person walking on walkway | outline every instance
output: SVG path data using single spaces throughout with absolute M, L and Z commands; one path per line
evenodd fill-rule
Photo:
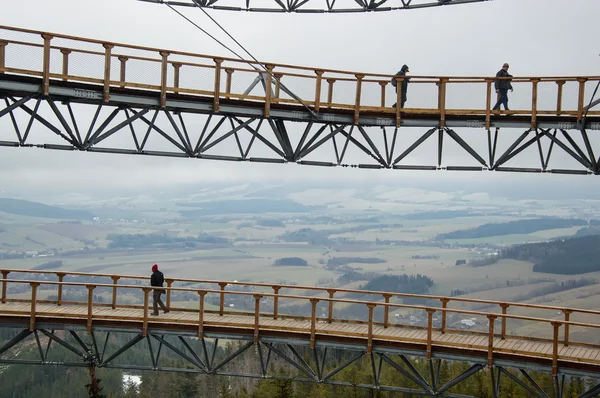
M 151 286 L 156 288 L 153 290 L 153 311 L 152 315 L 159 316 L 158 306 L 160 305 L 165 314 L 170 312 L 161 299 L 161 295 L 166 291 L 163 289 L 156 289 L 158 287 L 162 288 L 164 283 L 164 276 L 162 272 L 158 270 L 158 265 L 154 264 L 152 267 Z
M 407 99 L 407 90 L 408 84 L 410 79 L 405 77 L 402 81 L 401 86 L 401 108 L 404 108 L 404 105 Z M 396 93 L 398 92 L 396 76 L 400 76 L 402 77 L 406 76 L 406 73 L 409 72 L 409 68 L 405 63 L 401 69 L 391 80 L 392 85 L 396 88 Z M 395 108 L 398 105 L 395 103 L 391 106 Z
M 508 73 L 509 65 L 508 63 L 504 63 L 504 64 L 502 68 L 496 75 L 497 78 L 506 78 L 504 79 L 496 79 L 494 84 L 496 92 L 499 96 L 498 100 L 492 110 L 499 110 L 501 105 L 504 105 L 505 110 L 509 110 L 508 105 L 508 90 L 513 91 L 513 88 L 511 83 L 511 79 L 506 79 L 513 76 Z

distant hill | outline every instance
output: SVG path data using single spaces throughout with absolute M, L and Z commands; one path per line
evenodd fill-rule
M 516 234 L 528 234 L 539 231 L 544 230 L 564 228 L 568 228 L 576 226 L 588 226 L 587 220 L 575 219 L 549 218 L 541 218 L 539 219 L 533 219 L 513 221 L 502 223 L 490 223 L 481 225 L 475 228 L 460 230 L 442 234 L 438 234 L 435 239 L 437 240 L 456 239 L 471 239 Z
M 527 261 L 535 263 L 533 268 L 534 272 L 540 272 L 569 275 L 600 271 L 600 235 L 593 235 L 583 237 L 539 243 L 519 245 L 511 247 L 502 251 L 499 257 Z
M 0 211 L 7 213 L 33 217 L 58 219 L 81 220 L 90 220 L 95 216 L 91 213 L 83 210 L 73 210 L 47 205 L 40 203 L 23 200 L 6 198 L 0 198 Z
M 314 210 L 316 208 L 303 205 L 295 201 L 286 199 L 282 200 L 272 199 L 248 199 L 246 200 L 224 200 L 204 202 L 188 203 L 178 203 L 179 206 L 197 208 L 192 210 L 180 210 L 179 213 L 184 217 L 190 217 L 190 218 L 207 215 L 226 214 L 249 214 L 272 213 L 306 213 Z

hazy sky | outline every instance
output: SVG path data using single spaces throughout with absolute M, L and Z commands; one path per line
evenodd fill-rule
M 495 0 L 487 2 L 447 7 L 374 13 L 317 15 L 272 14 L 214 11 L 210 14 L 259 59 L 264 61 L 368 72 L 395 73 L 403 63 L 409 63 L 412 75 L 493 75 L 505 61 L 511 63 L 511 73 L 516 76 L 600 75 L 600 50 L 597 46 L 599 0 Z M 77 186 L 104 189 L 139 186 L 160 187 L 209 180 L 237 180 L 244 179 L 278 181 L 343 179 L 347 180 L 405 184 L 414 179 L 472 179 L 525 180 L 545 184 L 567 180 L 577 185 L 596 182 L 594 177 L 576 177 L 497 175 L 493 173 L 417 173 L 347 169 L 327 169 L 286 165 L 263 165 L 177 159 L 0 148 L 0 184 L 9 192 L 25 186 L 56 187 L 77 191 Z M 140 45 L 227 56 L 232 55 L 164 6 L 131 0 L 82 1 L 78 0 L 21 0 L 3 3 L 0 24 Z M 182 12 L 223 41 L 230 43 L 199 9 L 180 8 Z M 0 127 L 5 128 L 8 117 L 0 118 Z

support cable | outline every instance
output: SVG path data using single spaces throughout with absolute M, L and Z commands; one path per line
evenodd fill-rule
M 279 82 L 281 88 L 302 105 L 313 117 L 318 119 L 318 115 L 304 103 L 304 101 L 283 84 L 274 74 L 259 61 L 241 44 L 222 26 L 200 6 L 194 1 L 195 5 L 230 38 L 246 53 L 250 56 L 251 59 L 255 62 L 267 73 L 274 79 Z M 246 62 L 254 69 L 258 71 L 259 69 L 253 64 L 247 61 L 241 56 L 233 50 L 202 28 L 197 24 L 177 10 L 169 3 L 163 3 L 173 11 L 197 28 L 214 40 L 241 60 Z M 265 87 L 265 90 L 271 90 L 271 87 Z

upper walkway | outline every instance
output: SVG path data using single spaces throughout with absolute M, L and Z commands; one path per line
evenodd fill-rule
M 72 100 L 110 102 L 113 95 L 128 94 L 132 102 L 135 92 L 155 92 L 156 106 L 175 108 L 190 100 L 210 104 L 210 108 L 189 107 L 198 112 L 232 112 L 232 106 L 243 106 L 257 110 L 262 117 L 278 117 L 291 120 L 386 126 L 465 126 L 470 127 L 511 126 L 568 129 L 578 128 L 600 129 L 600 110 L 587 108 L 600 76 L 513 77 L 514 92 L 510 96 L 511 111 L 492 111 L 496 99 L 493 76 L 428 76 L 410 75 L 405 108 L 393 107 L 401 98 L 401 88 L 397 93 L 391 83 L 393 75 L 346 71 L 266 62 L 262 63 L 170 50 L 144 47 L 4 26 L 0 26 L 0 82 L 7 80 L 1 90 L 10 87 L 11 75 L 29 76 L 41 79 L 42 95 L 65 95 L 65 87 L 80 88 Z M 102 95 L 86 89 L 86 85 L 103 86 Z M 137 107 L 149 105 L 146 100 Z M 253 115 L 257 112 L 246 110 Z
M 32 332 L 41 324 L 52 324 L 55 329 L 92 331 L 105 328 L 138 332 L 143 336 L 154 331 L 164 333 L 193 335 L 202 338 L 208 335 L 230 339 L 248 339 L 258 342 L 268 338 L 283 341 L 303 341 L 312 348 L 329 344 L 367 352 L 399 352 L 408 355 L 483 362 L 489 366 L 497 365 L 550 370 L 554 373 L 596 376 L 600 373 L 600 311 L 474 299 L 272 284 L 186 279 L 166 279 L 166 303 L 172 312 L 151 317 L 151 291 L 147 277 L 69 272 L 25 270 L 2 270 L 2 291 L 0 309 L 0 325 L 7 326 L 26 323 Z

